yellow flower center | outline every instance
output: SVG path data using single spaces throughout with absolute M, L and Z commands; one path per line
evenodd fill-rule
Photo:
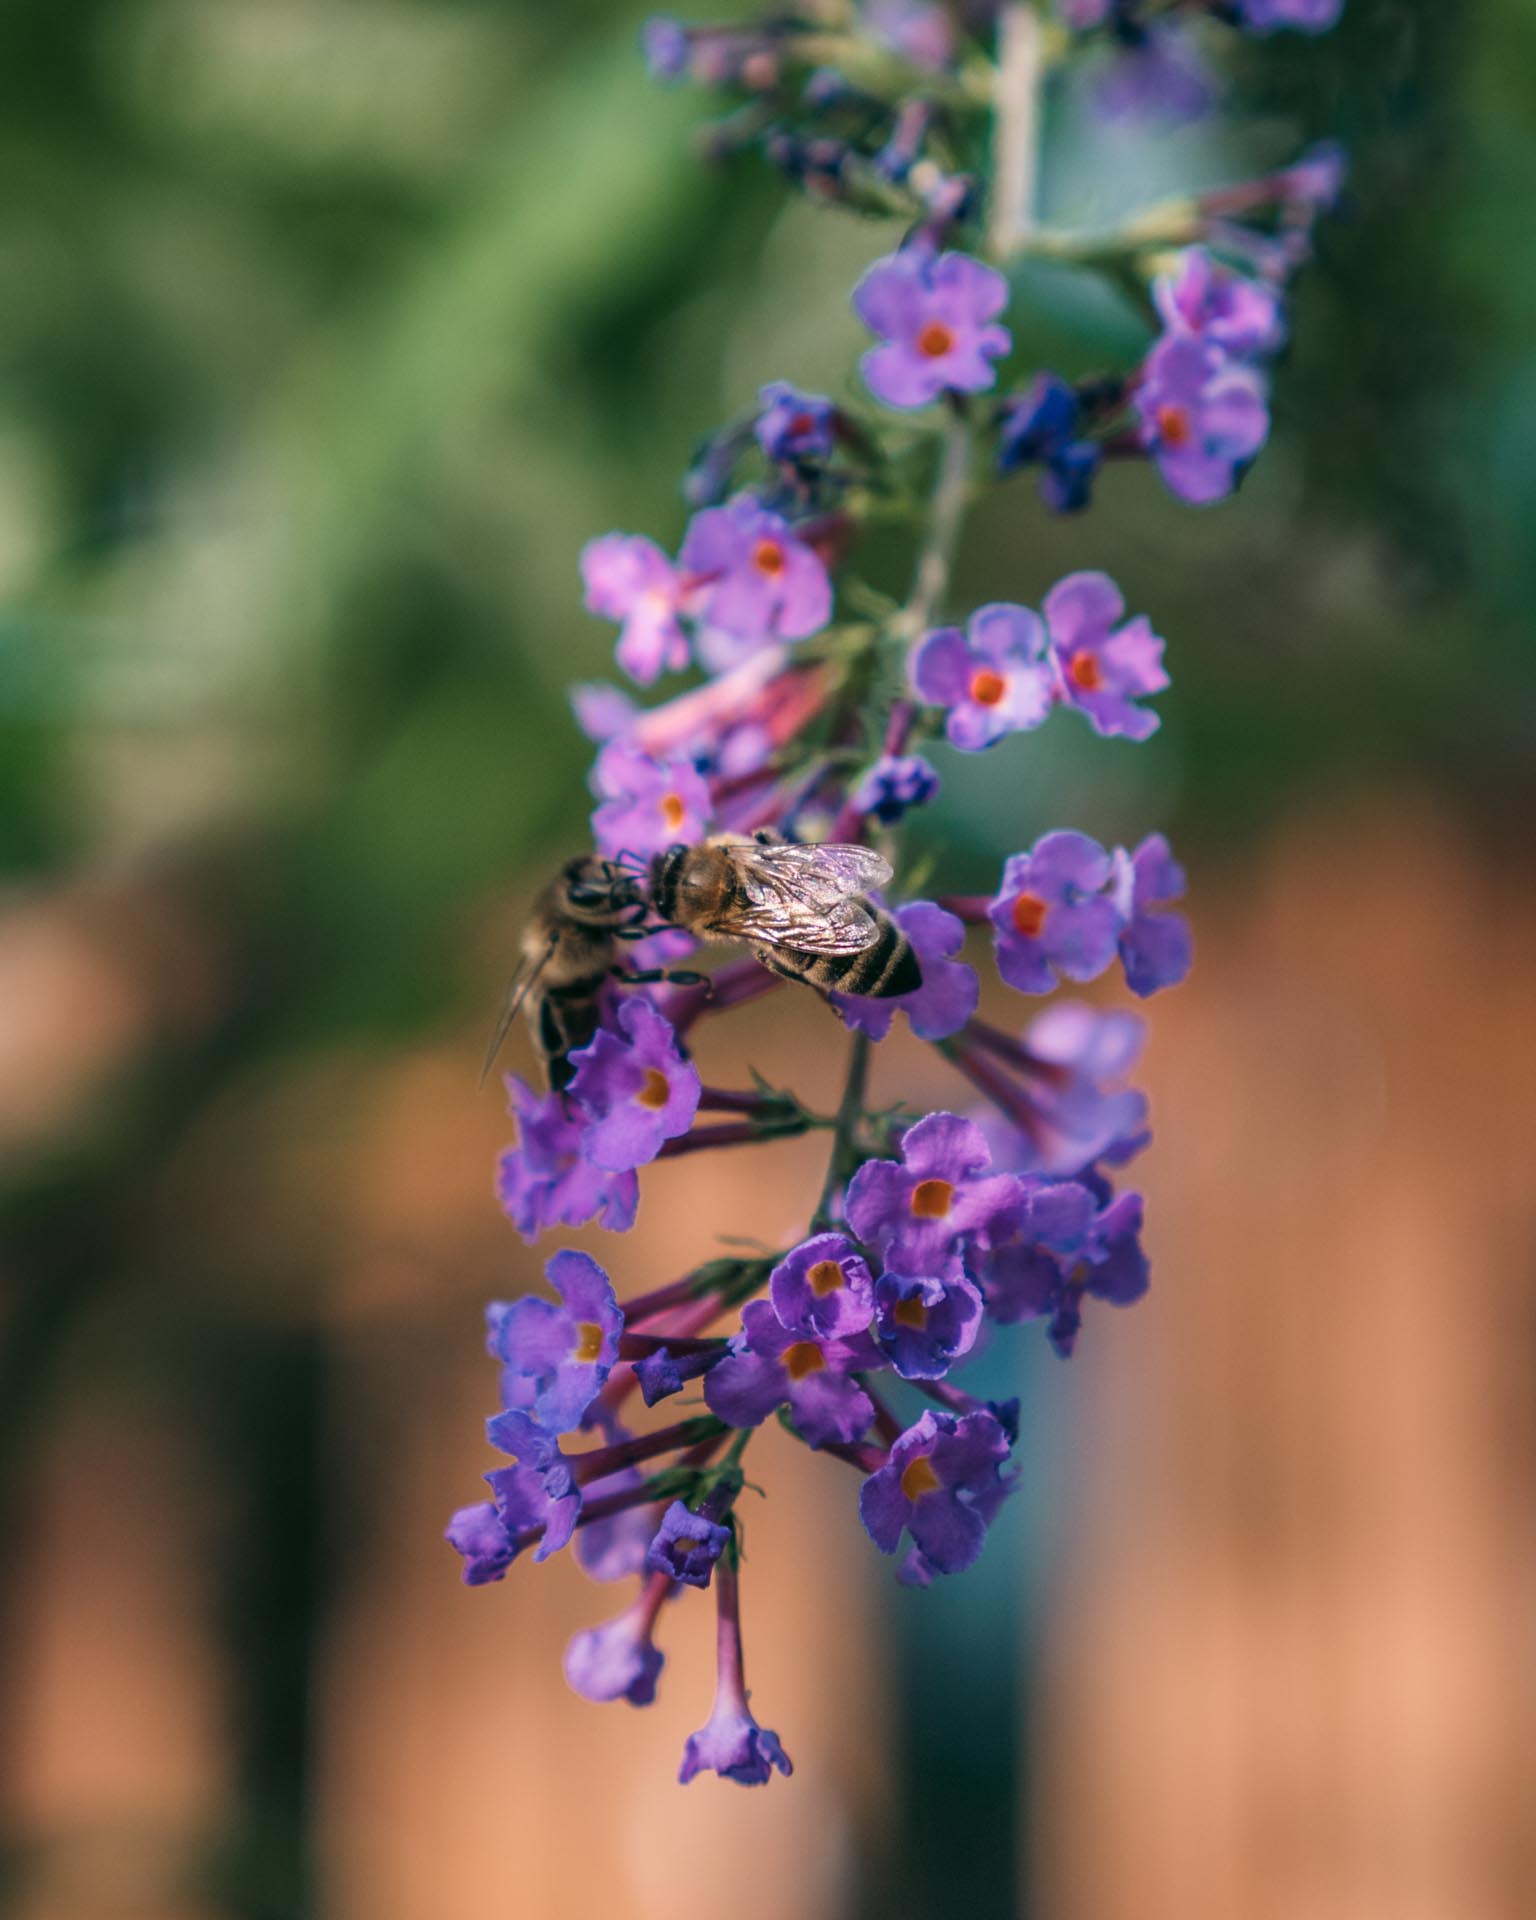
M 1044 926 L 1050 909 L 1048 902 L 1032 892 L 1023 892 L 1016 897 L 1012 905 L 1011 916 L 1015 928 L 1020 935 L 1029 939 L 1038 938 Z
M 928 1309 L 921 1298 L 914 1295 L 899 1300 L 892 1310 L 892 1318 L 897 1325 L 921 1331 L 927 1326 Z
M 634 1097 L 636 1104 L 653 1111 L 658 1111 L 666 1106 L 669 1096 L 669 1087 L 666 1077 L 659 1069 L 651 1068 L 646 1070 L 642 1085 Z
M 783 1352 L 782 1361 L 792 1381 L 798 1381 L 815 1372 L 826 1369 L 825 1355 L 816 1343 L 803 1340 L 792 1345 Z
M 816 1297 L 824 1297 L 839 1290 L 844 1284 L 843 1270 L 837 1262 L 830 1260 L 821 1260 L 811 1266 L 807 1274 L 807 1280 Z
M 674 1551 L 678 1558 L 684 1558 L 689 1554 L 703 1547 L 705 1543 L 702 1539 L 685 1536 L 679 1536 L 672 1543 Z
M 941 1179 L 926 1179 L 919 1182 L 912 1191 L 910 1198 L 910 1210 L 913 1216 L 918 1218 L 941 1219 L 947 1216 L 952 1202 L 954 1188 L 951 1182 Z
M 599 1324 L 591 1321 L 577 1322 L 573 1357 L 576 1362 L 586 1364 L 594 1362 L 600 1357 L 603 1339 L 603 1330 Z
M 909 1501 L 915 1502 L 924 1495 L 941 1489 L 942 1485 L 928 1457 L 920 1455 L 911 1460 L 901 1475 L 901 1488 L 904 1495 Z

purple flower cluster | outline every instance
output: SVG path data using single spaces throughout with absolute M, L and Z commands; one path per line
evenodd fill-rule
M 1125 1308 L 1149 1290 L 1142 1198 L 1124 1172 L 1150 1142 L 1148 1099 L 1130 1081 L 1145 1035 L 1141 1016 L 1056 995 L 1118 969 L 1138 999 L 1183 981 L 1193 962 L 1183 871 L 1161 832 L 1127 849 L 1058 828 L 1005 860 L 995 894 L 945 893 L 942 820 L 909 859 L 904 824 L 941 795 L 931 751 L 979 754 L 1071 707 L 1096 737 L 1144 742 L 1158 729 L 1165 643 L 1104 572 L 1073 571 L 1030 605 L 950 606 L 957 538 L 972 496 L 997 474 L 1032 468 L 1053 511 L 1081 510 L 1113 461 L 1150 461 L 1175 495 L 1201 505 L 1230 493 L 1269 432 L 1263 364 L 1286 340 L 1285 293 L 1342 181 L 1338 154 L 1322 147 L 1282 171 L 1144 210 L 1108 235 L 1076 236 L 997 218 L 999 195 L 952 168 L 955 153 L 981 152 L 973 93 L 990 93 L 1005 116 L 1039 91 L 1035 68 L 972 86 L 999 10 L 869 0 L 832 36 L 791 12 L 704 28 L 652 20 L 643 42 L 658 79 L 692 78 L 740 97 L 706 142 L 716 156 L 754 146 L 810 195 L 906 223 L 901 245 L 866 269 L 850 304 L 874 339 L 833 397 L 782 379 L 765 384 L 704 441 L 683 485 L 691 514 L 674 555 L 643 535 L 607 533 L 580 555 L 586 606 L 617 625 L 616 666 L 640 688 L 686 671 L 684 690 L 651 705 L 608 683 L 574 688 L 573 708 L 594 751 L 592 837 L 626 916 L 615 932 L 556 928 L 543 1008 L 579 1001 L 583 1022 L 547 1093 L 508 1078 L 517 1139 L 498 1165 L 500 1201 L 522 1238 L 594 1224 L 623 1235 L 637 1220 L 641 1171 L 655 1162 L 825 1131 L 827 1168 L 785 1247 L 758 1255 L 727 1252 L 646 1293 L 624 1288 L 588 1252 L 556 1251 L 542 1292 L 490 1306 L 485 1339 L 498 1373 L 486 1498 L 454 1512 L 446 1534 L 472 1587 L 570 1547 L 593 1580 L 629 1583 L 626 1605 L 569 1641 L 565 1675 L 586 1700 L 649 1705 L 664 1671 L 658 1633 L 689 1588 L 713 1593 L 718 1671 L 712 1712 L 685 1744 L 679 1773 L 757 1785 L 792 1767 L 780 1739 L 750 1713 L 742 1647 L 740 1500 L 746 1451 L 770 1421 L 850 1481 L 847 1504 L 903 1583 L 921 1588 L 973 1565 L 1017 1480 L 1018 1404 L 979 1401 L 960 1382 L 982 1341 L 1029 1321 L 1063 1360 L 1076 1352 L 1089 1302 Z M 1185 112 L 1213 96 L 1183 30 L 1202 11 L 1256 34 L 1332 25 L 1339 0 L 1059 0 L 1066 26 L 1096 40 L 1101 101 Z M 1012 271 L 1031 252 L 1108 269 L 1154 313 L 1160 334 L 1134 365 L 1072 383 L 1046 371 L 1007 385 Z M 699 1025 L 771 991 L 789 1021 L 821 1022 L 849 1059 L 836 1111 L 819 1114 L 755 1074 L 750 1088 L 706 1084 L 693 1057 Z M 955 1084 L 938 1111 L 870 1105 L 870 1049 L 899 1031 Z M 687 910 L 664 855 L 716 837 L 743 875 L 707 913 Z M 898 604 L 846 563 L 874 525 L 917 527 L 910 593 Z M 980 1017 L 990 974 L 1049 1001 L 1016 1033 Z M 667 969 L 734 933 L 742 950 L 704 975 Z M 1032 60 L 1033 35 L 1001 32 L 997 58 Z

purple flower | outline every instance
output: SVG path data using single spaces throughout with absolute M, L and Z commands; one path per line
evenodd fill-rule
M 463 1508 L 453 1513 L 444 1537 L 464 1561 L 462 1577 L 465 1584 L 474 1586 L 500 1580 L 515 1556 L 517 1549 L 514 1539 L 502 1522 L 495 1506 L 487 1502 L 480 1502 Z
M 1136 705 L 1137 698 L 1161 691 L 1171 683 L 1161 664 L 1164 645 L 1143 615 L 1121 625 L 1126 603 L 1112 580 L 1103 572 L 1078 572 L 1063 578 L 1045 598 L 1044 609 L 1060 697 L 1083 713 L 1097 734 L 1144 740 L 1159 727 L 1158 716 Z
M 1105 890 L 1112 873 L 1110 856 L 1088 836 L 1068 830 L 1044 835 L 1029 853 L 1011 856 L 1006 863 L 998 896 L 989 907 L 999 971 L 1007 982 L 1025 993 L 1049 993 L 1057 984 L 1058 973 L 1074 981 L 1089 981 L 1104 971 L 1115 954 L 1120 912 Z
M 642 1357 L 634 1363 L 634 1372 L 646 1406 L 650 1407 L 678 1392 L 690 1381 L 703 1375 L 723 1357 L 726 1348 L 722 1346 L 716 1350 L 694 1353 L 678 1353 L 664 1347 Z
M 898 1373 L 905 1379 L 937 1379 L 974 1345 L 982 1321 L 982 1296 L 956 1260 L 941 1274 L 917 1276 L 886 1271 L 876 1284 L 876 1340 Z
M 885 753 L 864 775 L 852 795 L 852 804 L 887 826 L 897 824 L 911 808 L 930 802 L 940 790 L 940 777 L 927 759 L 920 755 L 900 757 Z
M 993 323 L 1008 303 L 1007 282 L 1000 272 L 960 252 L 946 252 L 936 256 L 916 246 L 875 262 L 866 272 L 852 296 L 858 317 L 887 343 L 865 352 L 860 365 L 866 384 L 878 400 L 899 409 L 927 406 L 945 392 L 978 392 L 994 386 L 997 372 L 991 361 L 1008 352 L 1013 342 L 1008 329 Z
M 779 1407 L 788 1404 L 797 1432 L 812 1449 L 831 1443 L 849 1444 L 861 1438 L 873 1420 L 873 1405 L 851 1375 L 855 1367 L 871 1365 L 874 1355 L 866 1340 L 848 1341 L 786 1328 L 767 1301 L 752 1301 L 742 1311 L 742 1332 L 733 1340 L 730 1354 L 710 1371 L 705 1382 L 705 1401 L 716 1415 L 735 1428 L 754 1427 Z
M 1274 290 L 1220 265 L 1204 247 L 1192 247 L 1181 256 L 1177 273 L 1158 276 L 1153 289 L 1156 306 L 1170 334 L 1201 338 L 1235 358 L 1272 353 L 1284 342 L 1285 329 L 1280 299 Z
M 794 464 L 823 459 L 833 451 L 838 413 L 831 399 L 802 391 L 785 382 L 774 382 L 761 388 L 755 434 L 762 451 L 772 461 Z
M 955 627 L 932 631 L 917 644 L 909 663 L 910 680 L 919 699 L 947 710 L 946 734 L 951 744 L 965 751 L 983 751 L 1006 733 L 1038 727 L 1051 708 L 1053 689 L 1051 669 L 1045 657 L 1047 635 L 1038 615 L 1020 606 L 992 603 L 973 614 L 964 633 Z
M 1069 30 L 1077 32 L 1087 32 L 1104 25 L 1115 11 L 1117 0 L 1058 0 L 1058 12 Z
M 869 1476 L 860 1492 L 860 1518 L 875 1545 L 888 1554 L 896 1551 L 907 1532 L 921 1552 L 927 1573 L 954 1573 L 973 1565 L 983 1548 L 988 1520 L 1012 1485 L 1001 1471 L 1010 1451 L 1006 1434 L 996 1416 L 983 1410 L 959 1416 L 929 1409 L 893 1444 L 887 1464 Z
M 1001 1325 L 1037 1316 L 1060 1282 L 1063 1259 L 1082 1257 L 1092 1237 L 1099 1208 L 1094 1192 L 1077 1180 L 1029 1182 L 1029 1201 L 1011 1237 L 974 1256 L 975 1277 L 981 1288 L 987 1313 Z
M 620 666 L 637 682 L 648 685 L 664 670 L 679 670 L 689 663 L 688 641 L 679 621 L 681 586 L 675 568 L 660 548 L 646 538 L 615 533 L 591 541 L 583 548 L 580 561 L 587 609 L 623 624 L 615 655 Z
M 999 416 L 998 468 L 1003 474 L 1027 466 L 1042 466 L 1040 492 L 1051 510 L 1060 513 L 1077 512 L 1088 505 L 1102 457 L 1101 448 L 1081 434 L 1082 406 L 1076 391 L 1054 374 L 1040 373 L 1025 392 L 1005 402 Z
M 865 28 L 876 38 L 883 41 L 918 67 L 942 72 L 952 62 L 955 50 L 955 25 L 948 9 L 942 4 L 927 4 L 922 0 L 866 0 L 863 10 Z
M 691 58 L 690 40 L 686 30 L 675 18 L 656 16 L 646 21 L 641 30 L 641 46 L 652 78 L 665 82 L 681 79 L 688 74 Z
M 702 1771 L 713 1771 L 744 1786 L 766 1784 L 774 1768 L 788 1776 L 793 1767 L 776 1734 L 758 1725 L 748 1709 L 742 1654 L 738 1606 L 738 1576 L 734 1563 L 722 1564 L 716 1586 L 718 1613 L 717 1642 L 717 1682 L 714 1706 L 708 1724 L 687 1739 L 679 1774 L 680 1783 L 686 1784 Z
M 569 1542 L 582 1506 L 582 1494 L 576 1484 L 569 1460 L 561 1451 L 558 1437 L 519 1410 L 511 1409 L 491 1417 L 487 1424 L 487 1436 L 493 1446 L 508 1454 L 519 1464 L 487 1473 L 501 1523 L 514 1540 L 526 1530 L 542 1524 L 544 1534 L 534 1554 L 535 1561 L 542 1562 Z
M 637 1504 L 587 1524 L 578 1533 L 575 1552 L 583 1571 L 592 1579 L 607 1583 L 639 1572 L 654 1528 L 654 1517 L 647 1506 Z M 595 1503 L 612 1495 L 640 1490 L 645 1475 L 635 1466 L 627 1466 L 589 1481 L 584 1488 L 584 1499 Z M 600 1402 L 589 1410 L 587 1424 L 600 1426 L 607 1445 L 618 1445 L 633 1437 L 616 1418 L 603 1412 Z
M 616 1018 L 622 1037 L 603 1027 L 588 1046 L 571 1055 L 576 1070 L 567 1091 L 587 1119 L 582 1139 L 585 1153 L 595 1165 L 611 1171 L 629 1170 L 654 1160 L 665 1140 L 689 1131 L 702 1094 L 697 1070 L 681 1053 L 671 1024 L 642 997 L 632 993 L 621 1002 Z
M 912 1126 L 901 1139 L 902 1162 L 880 1160 L 865 1163 L 850 1182 L 846 1204 L 848 1221 L 862 1241 L 878 1249 L 886 1263 L 914 1273 L 934 1273 L 942 1270 L 959 1242 L 986 1244 L 993 1229 L 1000 1230 L 1020 1203 L 1019 1183 L 1009 1175 L 983 1177 L 992 1160 L 987 1140 L 976 1123 L 948 1113 L 933 1113 Z
M 832 590 L 826 567 L 819 555 L 796 537 L 785 520 L 745 494 L 722 507 L 708 508 L 692 517 L 678 560 L 706 625 L 737 642 L 754 643 L 775 637 L 789 640 L 805 638 L 825 626 L 831 614 Z
M 1127 984 L 1136 995 L 1145 997 L 1162 988 L 1178 985 L 1188 975 L 1193 957 L 1192 933 L 1185 915 L 1157 910 L 1161 905 L 1183 897 L 1187 886 L 1183 870 L 1175 861 L 1165 835 L 1149 835 L 1131 855 L 1117 848 L 1113 886 L 1122 920 L 1118 943 Z
M 691 1511 L 681 1500 L 674 1500 L 668 1509 L 648 1548 L 644 1564 L 647 1571 L 663 1574 L 676 1581 L 700 1588 L 708 1586 L 717 1561 L 732 1537 L 730 1527 L 720 1525 L 703 1513 Z
M 1342 15 L 1343 0 L 1237 0 L 1239 23 L 1248 32 L 1264 36 L 1284 27 L 1315 34 L 1330 30 Z
M 1240 470 L 1259 452 L 1268 435 L 1269 420 L 1262 381 L 1251 369 L 1233 365 L 1219 349 L 1185 334 L 1166 335 L 1148 355 L 1134 402 L 1140 419 L 1142 439 L 1170 490 L 1191 504 L 1210 504 L 1232 492 Z
M 575 1429 L 606 1379 L 617 1357 L 624 1320 L 608 1275 L 588 1254 L 564 1249 L 546 1262 L 545 1275 L 562 1299 L 559 1307 L 535 1296 L 525 1296 L 512 1303 L 494 1302 L 487 1309 L 487 1346 L 492 1356 L 503 1363 L 503 1400 L 508 1407 L 531 1410 L 535 1419 L 553 1434 Z
M 846 1337 L 864 1331 L 874 1317 L 874 1282 L 868 1266 L 855 1244 L 840 1233 L 832 1232 L 812 1236 L 788 1253 L 770 1273 L 769 1298 L 780 1323 L 794 1334 L 820 1338 Z
M 592 783 L 601 801 L 592 818 L 593 835 L 604 856 L 614 858 L 624 852 L 645 860 L 677 843 L 703 839 L 713 811 L 708 785 L 689 759 L 675 756 L 659 762 L 618 738 L 604 747 L 593 768 Z
M 1117 48 L 1093 91 L 1096 108 L 1105 120 L 1137 122 L 1153 120 L 1174 124 L 1197 120 L 1209 110 L 1215 97 L 1215 86 L 1209 69 L 1188 37 L 1175 27 L 1148 25 Z
M 1100 1160 L 1120 1165 L 1147 1144 L 1147 1100 L 1138 1090 L 1111 1086 L 1133 1067 L 1144 1041 L 1144 1021 L 1125 1010 L 1101 1013 L 1081 1002 L 1061 1001 L 1046 1009 L 1026 1030 L 1025 1045 L 1032 1062 L 1020 1086 L 1020 1104 L 1029 1111 L 1030 1123 L 1025 1131 L 990 1120 L 986 1126 L 999 1163 L 1014 1172 L 1073 1177 Z
M 563 1662 L 565 1676 L 572 1689 L 591 1701 L 604 1702 L 626 1699 L 636 1707 L 652 1703 L 664 1656 L 654 1643 L 654 1623 L 672 1587 L 664 1576 L 653 1576 L 643 1586 L 633 1605 L 614 1618 L 576 1634 L 567 1645 Z
M 519 1131 L 518 1145 L 503 1155 L 498 1165 L 497 1190 L 501 1205 L 525 1241 L 530 1243 L 554 1225 L 578 1226 L 593 1219 L 610 1231 L 627 1231 L 634 1222 L 638 1204 L 638 1182 L 633 1172 L 614 1174 L 596 1167 L 582 1155 L 581 1140 L 584 1122 L 561 1094 L 538 1095 L 514 1075 L 505 1080 Z
M 894 918 L 909 937 L 922 968 L 922 984 L 908 994 L 878 999 L 831 992 L 829 1000 L 847 1027 L 864 1032 L 877 1041 L 887 1037 L 898 1009 L 906 1013 L 913 1033 L 926 1040 L 944 1039 L 959 1031 L 975 1011 L 979 998 L 979 985 L 974 968 L 954 958 L 964 945 L 965 929 L 962 921 L 930 901 L 916 901 L 896 910 Z
M 1093 1220 L 1076 1255 L 1054 1252 L 1042 1244 L 999 1248 L 984 1256 L 981 1272 L 989 1312 L 999 1321 L 1010 1324 L 1025 1319 L 1046 1318 L 1049 1342 L 1062 1358 L 1070 1357 L 1081 1329 L 1083 1300 L 1090 1296 L 1116 1306 L 1131 1305 L 1149 1290 L 1149 1265 L 1140 1243 L 1143 1208 L 1140 1194 L 1128 1193 L 1114 1198 Z

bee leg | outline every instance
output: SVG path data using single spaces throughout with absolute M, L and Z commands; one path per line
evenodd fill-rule
M 665 982 L 681 986 L 705 986 L 709 984 L 709 975 L 693 971 L 661 969 L 636 970 L 632 971 L 616 966 L 610 970 L 613 977 L 627 984 L 657 983 Z
M 660 933 L 678 930 L 674 923 L 657 923 L 646 925 L 636 925 L 616 930 L 614 937 L 619 941 L 632 942 L 653 936 Z

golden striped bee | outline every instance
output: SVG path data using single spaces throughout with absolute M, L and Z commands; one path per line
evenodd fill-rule
M 590 1043 L 598 1029 L 603 988 L 612 977 L 633 982 L 666 979 L 682 984 L 703 984 L 703 975 L 661 970 L 629 971 L 620 963 L 621 943 L 644 937 L 647 903 L 640 872 L 590 854 L 568 861 L 538 896 L 522 936 L 522 956 L 489 1045 L 481 1078 L 483 1082 L 520 1009 L 526 1014 L 533 1043 L 550 1088 L 563 1091 L 573 1076 L 569 1055 Z
M 698 845 L 676 845 L 652 861 L 649 904 L 657 918 L 709 942 L 743 942 L 771 971 L 822 990 L 876 998 L 904 995 L 922 984 L 921 966 L 910 941 L 888 911 L 867 897 L 867 890 L 887 883 L 893 874 L 889 863 L 871 849 L 857 845 L 801 845 L 787 842 L 765 831 L 753 836 L 721 834 Z

